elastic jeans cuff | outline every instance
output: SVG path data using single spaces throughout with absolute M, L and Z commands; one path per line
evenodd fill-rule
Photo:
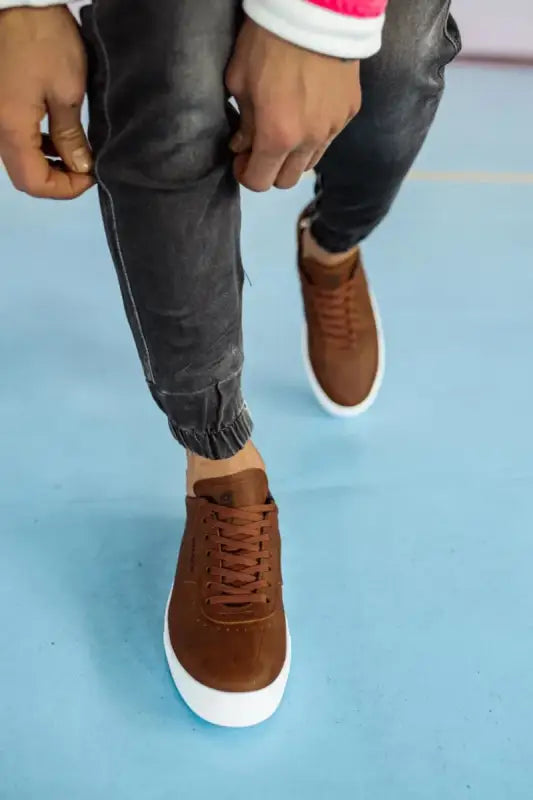
M 359 231 L 355 233 L 342 233 L 338 231 L 333 231 L 324 224 L 319 218 L 315 218 L 311 224 L 311 233 L 314 240 L 324 249 L 328 252 L 334 254 L 346 252 L 359 244 L 362 238 Z
M 171 430 L 176 440 L 189 451 L 202 457 L 214 460 L 226 459 L 232 457 L 242 449 L 251 436 L 254 425 L 246 405 L 240 413 L 231 424 L 217 430 L 200 431 L 175 427 L 171 422 L 169 422 Z

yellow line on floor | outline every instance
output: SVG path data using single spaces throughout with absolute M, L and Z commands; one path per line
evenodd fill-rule
M 533 173 L 511 173 L 455 171 L 435 171 L 413 170 L 408 177 L 412 180 L 417 181 L 486 184 L 527 185 L 533 185 Z
M 435 182 L 484 184 L 503 185 L 533 185 L 533 172 L 512 172 L 458 171 L 436 171 L 412 170 L 409 174 L 408 179 L 413 181 L 422 182 Z M 315 174 L 312 170 L 304 173 L 302 177 L 314 180 Z M 0 168 L 5 167 L 0 158 Z

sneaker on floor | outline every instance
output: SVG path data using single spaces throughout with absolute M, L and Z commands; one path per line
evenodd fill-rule
M 304 210 L 298 225 L 298 266 L 302 290 L 306 322 L 302 339 L 304 361 L 311 386 L 320 404 L 331 414 L 343 417 L 357 416 L 367 410 L 375 400 L 381 385 L 384 369 L 384 342 L 377 304 L 369 288 L 359 249 L 336 267 L 326 267 L 312 259 L 303 257 L 301 243 L 303 232 L 311 223 Z
M 187 519 L 174 582 L 166 611 L 164 641 L 165 650 L 172 677 L 183 699 L 196 714 L 214 724 L 233 727 L 254 725 L 270 717 L 280 704 L 288 677 L 290 662 L 290 640 L 286 623 L 282 598 L 281 551 L 277 507 L 269 493 L 266 475 L 261 469 L 250 469 L 234 475 L 197 482 L 194 487 L 196 497 L 187 499 Z

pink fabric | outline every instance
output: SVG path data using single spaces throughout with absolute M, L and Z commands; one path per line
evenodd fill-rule
M 388 0 L 306 0 L 313 4 L 332 11 L 349 16 L 363 18 L 374 18 L 382 15 L 385 11 Z

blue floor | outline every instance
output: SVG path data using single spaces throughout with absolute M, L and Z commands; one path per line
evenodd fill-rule
M 294 642 L 294 666 L 284 705 L 272 721 L 249 731 L 219 730 L 202 723 L 183 706 L 170 681 L 162 650 L 162 616 L 182 526 L 183 457 L 145 391 L 101 231 L 94 194 L 72 205 L 39 203 L 13 193 L 0 175 L 0 364 L 0 800 L 167 800 L 177 798 L 236 800 L 360 798 L 364 800 L 530 800 L 533 795 L 532 680 L 533 640 L 533 429 L 531 418 L 533 387 L 533 185 L 486 185 L 458 182 L 408 182 L 390 218 L 366 248 L 366 258 L 386 327 L 388 367 L 383 391 L 373 411 L 350 423 L 324 417 L 309 393 L 299 355 L 300 304 L 293 262 L 294 219 L 311 191 L 308 180 L 291 193 L 245 198 L 244 252 L 253 286 L 246 289 L 247 394 L 283 517 L 286 595 Z M 416 168 L 435 171 L 531 172 L 532 72 L 460 67 L 450 73 L 448 93 L 434 131 Z

